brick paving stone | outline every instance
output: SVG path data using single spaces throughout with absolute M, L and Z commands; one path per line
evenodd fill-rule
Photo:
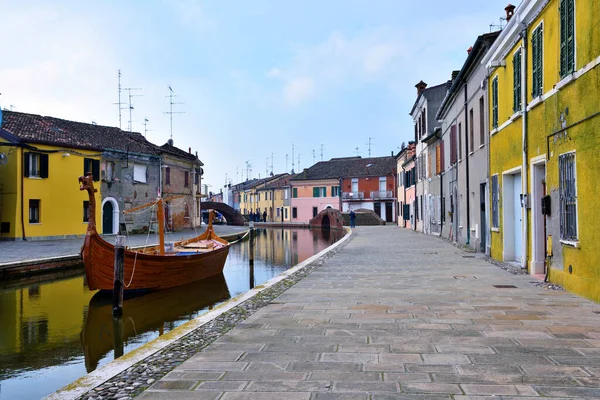
M 355 238 L 334 256 L 324 260 L 324 264 L 202 351 L 183 363 L 141 395 L 142 399 L 213 398 L 221 400 L 271 399 L 336 400 L 434 400 L 533 399 L 545 396 L 555 398 L 600 398 L 600 319 L 590 311 L 600 310 L 600 306 L 564 291 L 547 291 L 531 284 L 532 277 L 510 274 L 480 258 L 464 259 L 461 250 L 442 240 L 391 226 L 357 228 Z M 516 285 L 517 289 L 496 289 L 492 285 Z

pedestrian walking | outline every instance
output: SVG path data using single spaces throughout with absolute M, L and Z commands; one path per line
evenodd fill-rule
M 266 209 L 263 213 L 263 222 L 266 222 L 267 218 L 267 214 Z
M 355 227 L 355 218 L 356 216 L 353 210 L 351 210 L 350 213 L 350 227 L 353 228 Z

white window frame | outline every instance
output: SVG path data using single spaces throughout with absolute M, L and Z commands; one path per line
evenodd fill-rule
M 500 206 L 500 189 L 499 174 L 493 174 L 491 180 L 492 195 L 491 204 L 491 215 L 492 219 L 491 223 L 492 229 L 499 230 L 500 220 L 500 214 L 499 210 Z M 495 210 L 494 207 L 494 202 L 495 204 Z
M 134 164 L 133 169 L 133 177 L 134 181 L 142 183 L 147 183 L 147 165 L 143 164 Z M 141 172 L 142 167 L 143 169 L 143 173 Z
M 559 155 L 559 210 L 560 214 L 559 216 L 560 220 L 559 225 L 560 229 L 560 239 L 561 243 L 569 244 L 573 245 L 579 242 L 578 202 L 577 201 L 577 168 L 576 151 L 570 151 Z M 561 158 L 571 155 L 573 156 L 572 162 L 573 164 L 573 179 L 575 206 L 574 215 L 575 213 L 575 233 L 576 237 L 563 237 L 563 223 L 565 222 L 563 218 L 563 210 L 565 210 L 565 206 L 563 202 L 563 174 L 560 170 Z

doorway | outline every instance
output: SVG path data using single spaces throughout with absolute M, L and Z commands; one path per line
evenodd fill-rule
M 113 234 L 113 206 L 111 202 L 108 201 L 103 204 L 102 215 L 103 216 L 102 223 L 102 234 Z
M 380 218 L 381 216 L 381 203 L 374 203 L 374 211 Z
M 385 203 L 385 207 L 386 219 L 385 217 L 386 222 L 393 222 L 393 215 L 394 217 L 393 208 L 393 204 L 389 202 L 387 203 Z
M 480 251 L 485 253 L 486 249 L 487 237 L 487 226 L 486 203 L 486 183 L 481 183 L 480 186 L 480 247 Z
M 542 211 L 542 199 L 546 194 L 546 170 L 545 159 L 536 163 L 532 162 L 531 172 L 532 192 L 531 204 L 532 232 L 532 250 L 530 268 L 530 274 L 545 274 L 546 237 L 546 218 Z
M 502 188 L 503 208 L 503 261 L 514 261 L 521 262 L 522 252 L 522 215 L 521 196 L 522 192 L 520 167 L 515 170 L 519 172 L 508 171 L 503 176 Z

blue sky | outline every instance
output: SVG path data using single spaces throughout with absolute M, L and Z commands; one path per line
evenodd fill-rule
M 264 177 L 273 153 L 273 172 L 280 173 L 292 167 L 291 155 L 294 142 L 296 170 L 308 167 L 313 164 L 313 149 L 318 162 L 323 144 L 323 159 L 355 155 L 368 156 L 368 141 L 371 137 L 371 156 L 391 155 L 405 141 L 410 140 L 414 129 L 408 113 L 416 97 L 415 84 L 421 79 L 432 86 L 448 80 L 452 70 L 459 70 L 478 34 L 490 32 L 490 24 L 499 24 L 507 0 L 426 1 L 379 0 L 283 1 L 160 1 L 18 1 L 0 0 L 0 34 L 3 40 L 0 68 L 0 106 L 14 110 L 118 127 L 117 90 L 117 70 L 122 69 L 122 87 L 142 88 L 133 99 L 133 129 L 142 133 L 144 117 L 149 119 L 148 140 L 161 145 L 169 139 L 168 85 L 176 92 L 174 111 L 185 112 L 174 116 L 173 137 L 176 146 L 198 152 L 205 165 L 204 183 L 211 185 L 208 190 L 217 191 L 227 179 L 235 183 L 246 178 L 246 161 L 252 165 L 251 177 Z M 123 109 L 122 127 L 127 130 L 129 113 Z

